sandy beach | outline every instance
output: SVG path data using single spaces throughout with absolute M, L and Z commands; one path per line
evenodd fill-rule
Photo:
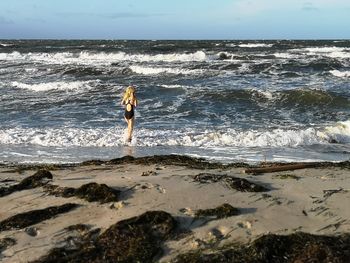
M 224 165 L 182 156 L 155 156 L 142 158 L 127 157 L 104 162 L 94 161 L 73 165 L 0 166 L 0 261 L 5 262 L 203 262 L 249 262 L 248 258 L 236 256 L 265 238 L 289 237 L 283 249 L 271 248 L 252 257 L 252 262 L 286 262 L 349 262 L 350 254 L 350 166 L 348 162 L 337 164 L 321 163 L 309 168 L 256 174 L 247 172 L 248 164 L 232 164 Z M 286 247 L 295 249 L 290 252 Z M 282 244 L 284 239 L 277 242 Z

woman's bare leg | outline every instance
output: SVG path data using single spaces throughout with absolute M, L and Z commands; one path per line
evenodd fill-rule
M 129 120 L 128 121 L 128 141 L 131 141 L 132 140 L 132 136 L 134 124 L 134 118 L 133 118 Z

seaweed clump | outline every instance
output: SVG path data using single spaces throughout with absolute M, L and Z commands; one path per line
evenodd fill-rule
M 44 209 L 34 210 L 28 212 L 17 214 L 11 217 L 0 222 L 0 231 L 4 231 L 16 229 L 21 229 L 38 223 L 42 221 L 47 220 L 56 216 L 56 215 L 68 212 L 78 207 L 78 204 L 69 203 L 59 206 L 55 206 L 49 207 Z
M 151 211 L 145 213 L 141 216 L 125 220 L 118 223 L 113 226 L 106 231 L 99 237 L 98 242 L 99 246 L 104 247 L 102 255 L 105 259 L 120 261 L 142 261 L 140 262 L 150 261 L 157 255 L 160 249 L 161 241 L 164 241 L 169 238 L 175 229 L 176 225 L 175 219 L 168 213 L 161 211 Z
M 50 194 L 53 195 L 67 198 L 75 196 L 76 197 L 87 200 L 89 202 L 93 202 L 98 201 L 101 203 L 114 202 L 118 201 L 118 197 L 120 193 L 120 191 L 109 187 L 105 184 L 100 184 L 93 182 L 91 183 L 85 184 L 78 188 L 64 187 L 60 187 L 56 185 L 48 185 L 44 187 L 44 190 Z
M 209 209 L 200 209 L 196 211 L 195 216 L 196 217 L 213 217 L 216 219 L 226 218 L 232 216 L 239 215 L 240 213 L 239 209 L 233 207 L 229 204 L 225 203 L 215 208 Z
M 271 263 L 269 262 L 282 263 L 311 262 L 326 263 L 330 262 L 337 263 L 346 263 L 350 257 L 350 234 L 344 234 L 341 236 L 322 236 L 299 232 L 285 236 L 271 234 L 260 237 L 248 245 L 235 245 L 214 249 L 214 252 L 198 251 L 191 252 L 177 256 L 172 262 L 176 263 L 215 262 L 260 263 Z
M 9 247 L 14 245 L 16 244 L 16 240 L 15 240 L 11 238 L 5 237 L 7 238 L 0 239 L 0 254 Z M 1 256 L 0 258 L 1 260 Z
M 120 164 L 136 164 L 149 165 L 153 164 L 166 165 L 177 165 L 184 166 L 197 169 L 222 169 L 234 167 L 246 167 L 249 165 L 242 163 L 224 164 L 216 162 L 209 162 L 202 158 L 196 158 L 183 155 L 154 155 L 152 156 L 148 156 L 136 158 L 132 156 L 125 156 L 121 158 L 112 159 L 112 160 L 105 162 L 105 164 L 113 164 L 111 165 Z M 97 162 L 99 165 L 100 163 L 98 160 Z M 89 162 L 86 163 L 89 164 Z
M 40 170 L 35 173 L 35 174 L 24 179 L 19 183 L 11 186 L 7 187 L 0 188 L 0 197 L 2 197 L 10 194 L 16 191 L 18 191 L 30 189 L 42 186 L 48 183 L 49 180 L 52 180 L 53 176 L 52 176 L 51 172 L 50 172 L 46 170 Z
M 113 225 L 94 240 L 88 238 L 78 246 L 72 249 L 68 247 L 56 248 L 50 251 L 49 254 L 41 258 L 35 262 L 114 262 L 154 262 L 156 257 L 160 255 L 162 242 L 170 238 L 174 233 L 176 226 L 176 221 L 171 215 L 163 211 L 149 211 L 139 216 L 124 220 Z
M 241 178 L 234 177 L 226 175 L 216 174 L 205 173 L 201 173 L 195 176 L 194 177 L 194 181 L 201 183 L 209 183 L 224 182 L 229 188 L 234 189 L 238 191 L 245 192 L 263 192 L 268 191 L 270 190 L 265 187 L 251 182 L 245 179 Z

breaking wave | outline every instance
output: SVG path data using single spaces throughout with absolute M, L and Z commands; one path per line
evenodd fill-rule
M 0 43 L 0 47 L 9 47 L 16 46 L 14 44 L 6 43 Z
M 135 131 L 135 136 L 138 146 L 188 146 L 208 148 L 215 147 L 292 147 L 319 144 L 326 144 L 330 142 L 343 143 L 350 143 L 350 121 L 346 121 L 337 123 L 333 126 L 318 129 L 314 128 L 308 128 L 303 130 L 293 129 L 274 129 L 270 131 L 260 131 L 256 130 L 242 131 L 230 129 L 224 131 L 206 130 L 200 131 L 192 129 L 175 130 L 160 130 L 140 129 Z M 49 128 L 45 129 L 33 128 L 26 129 L 22 128 L 18 128 L 4 129 L 0 130 L 0 144 L 18 144 L 48 146 L 65 147 L 75 146 L 88 147 L 92 146 L 99 147 L 111 147 L 124 145 L 124 127 L 114 127 L 105 129 L 99 128 L 92 129 L 70 128 Z
M 350 120 L 346 120 L 348 121 L 340 122 L 336 123 L 335 125 L 326 127 L 324 130 L 319 133 L 320 137 L 324 138 L 328 141 L 338 143 L 350 143 Z
M 246 44 L 240 44 L 237 46 L 244 48 L 255 48 L 266 47 L 268 48 L 273 46 L 273 44 L 256 43 L 255 43 L 250 43 Z
M 150 75 L 165 74 L 163 73 L 170 74 L 174 74 L 179 75 L 177 74 L 189 75 L 200 74 L 204 71 L 202 70 L 192 70 L 188 69 L 172 68 L 149 67 L 137 66 L 130 66 L 130 69 L 135 73 L 145 75 Z
M 333 70 L 328 71 L 333 75 L 337 77 L 344 78 L 350 78 L 350 71 L 345 71 Z
M 208 58 L 204 51 L 199 51 L 187 54 L 185 53 L 159 54 L 152 55 L 148 54 L 128 54 L 124 52 L 111 53 L 101 52 L 95 53 L 93 52 L 83 51 L 79 53 L 66 52 L 50 53 L 20 53 L 16 51 L 11 53 L 0 53 L 0 60 L 9 61 L 16 61 L 25 60 L 54 64 L 111 64 L 120 61 L 143 62 L 174 62 L 179 61 L 183 62 L 200 61 L 206 61 Z
M 66 82 L 62 81 L 54 82 L 43 83 L 33 84 L 28 84 L 15 81 L 11 83 L 12 87 L 34 91 L 39 92 L 53 90 L 77 90 L 77 91 L 90 89 L 93 88 L 93 83 L 96 83 L 96 81 L 80 81 Z

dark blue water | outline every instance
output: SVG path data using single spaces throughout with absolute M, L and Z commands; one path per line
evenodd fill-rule
M 349 160 L 350 153 L 350 41 L 50 41 L 18 41 L 0 40 L 0 162 L 76 162 L 89 159 L 109 159 L 129 154 L 136 156 L 174 153 L 192 155 L 225 162 L 244 161 L 252 162 L 269 160 L 282 161 L 334 161 Z M 130 146 L 125 143 L 125 125 L 120 100 L 125 87 L 131 84 L 136 85 L 138 98 L 140 103 L 137 109 L 134 139 Z

